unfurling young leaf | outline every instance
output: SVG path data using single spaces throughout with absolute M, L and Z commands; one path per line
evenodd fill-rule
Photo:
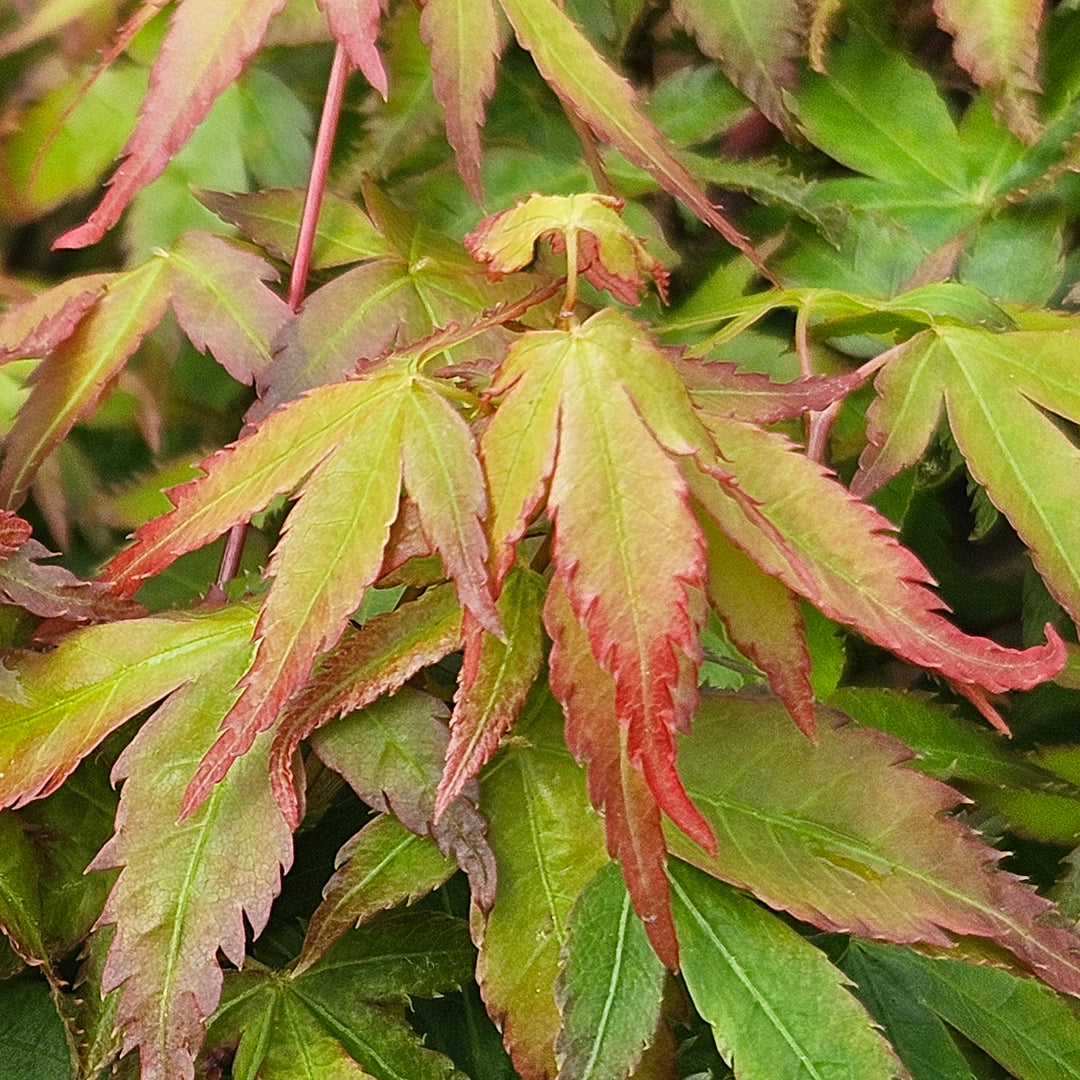
M 488 274 L 496 280 L 533 262 L 537 241 L 548 239 L 556 252 L 576 253 L 576 264 L 567 271 L 582 273 L 596 288 L 608 290 L 618 299 L 628 304 L 637 303 L 646 275 L 654 280 L 662 297 L 666 297 L 668 276 L 661 263 L 648 253 L 643 242 L 633 234 L 619 216 L 624 201 L 610 196 L 589 193 L 565 197 L 533 195 L 513 207 L 486 218 L 463 241 L 474 258 L 488 263 Z

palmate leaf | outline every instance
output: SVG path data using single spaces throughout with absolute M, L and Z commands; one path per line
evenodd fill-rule
M 216 649 L 212 668 L 184 686 L 142 727 L 114 767 L 114 782 L 124 779 L 116 833 L 95 859 L 92 868 L 123 867 L 100 921 L 117 924 L 103 976 L 103 992 L 123 986 L 116 1021 L 123 1030 L 125 1052 L 138 1046 L 143 1080 L 193 1080 L 193 1057 L 202 1041 L 204 1020 L 217 1008 L 223 979 L 216 957 L 219 948 L 237 966 L 245 957 L 245 916 L 257 937 L 266 923 L 282 871 L 292 860 L 291 834 L 270 793 L 267 768 L 268 736 L 238 765 L 195 814 L 177 823 L 184 793 L 200 759 L 215 737 L 220 719 L 236 698 L 236 680 L 248 665 L 253 645 L 242 636 L 235 636 L 226 649 Z
M 229 976 L 223 1002 L 207 1038 L 211 1047 L 237 1048 L 231 1075 L 238 1080 L 394 1080 L 464 1080 L 447 1058 L 426 1048 L 398 1011 L 409 997 L 432 997 L 455 989 L 468 979 L 475 956 L 464 921 L 438 912 L 416 911 L 385 915 L 340 939 L 322 959 L 300 971 L 274 972 L 255 964 Z
M 739 1080 L 896 1080 L 907 1075 L 859 1002 L 849 992 L 842 973 L 830 964 L 823 954 L 783 922 L 747 896 L 675 859 L 670 866 L 675 916 L 682 947 L 683 971 L 694 1005 L 713 1028 L 717 1045 L 724 1059 L 736 1068 Z
M 790 722 L 781 704 L 758 698 L 716 695 L 703 698 L 692 739 L 683 742 L 679 763 L 684 782 L 721 840 L 716 856 L 709 856 L 672 828 L 667 831 L 672 852 L 720 878 L 749 889 L 767 903 L 821 927 L 895 941 L 950 946 L 950 933 L 988 937 L 1012 952 L 1043 981 L 1056 988 L 1080 996 L 1080 939 L 1051 922 L 1052 905 L 1013 875 L 991 868 L 1000 855 L 957 821 L 940 816 L 958 802 L 958 794 L 941 783 L 896 763 L 906 755 L 906 748 L 874 729 L 842 727 L 842 715 L 819 708 L 817 743 L 807 740 Z M 724 756 L 724 769 L 715 768 L 720 747 Z
M 472 932 L 480 950 L 476 976 L 488 1011 L 502 1031 L 516 1070 L 523 1080 L 552 1080 L 558 1074 L 554 1047 L 562 1022 L 553 991 L 560 968 L 560 955 L 568 940 L 570 911 L 591 879 L 607 861 L 600 818 L 590 807 L 582 771 L 573 761 L 560 734 L 561 716 L 556 703 L 547 692 L 535 693 L 516 729 L 520 738 L 507 744 L 481 777 L 482 807 L 490 822 L 489 838 L 497 865 L 496 901 L 485 919 L 474 907 Z
M 478 204 L 484 202 L 480 174 L 481 159 L 480 130 L 484 121 L 485 103 L 495 89 L 496 64 L 502 45 L 494 0 L 425 0 L 419 23 L 420 37 L 430 52 L 434 93 L 444 111 L 448 141 L 454 149 L 459 171 L 469 192 Z
M 614 677 L 617 715 L 627 730 L 629 760 L 642 769 L 662 809 L 705 846 L 713 844 L 710 833 L 683 792 L 674 768 L 674 731 L 687 728 L 695 701 L 699 629 L 703 622 L 704 546 L 670 452 L 689 453 L 708 438 L 691 408 L 688 396 L 664 356 L 635 323 L 611 310 L 601 311 L 577 328 L 528 334 L 512 349 L 499 371 L 490 393 L 506 395 L 481 439 L 492 502 L 491 533 L 498 566 L 508 567 L 511 549 L 549 487 L 548 514 L 554 519 L 553 560 L 577 621 L 586 627 L 593 656 Z
M 1080 452 L 1050 417 L 1080 420 L 1080 400 L 1073 377 L 1076 345 L 1080 337 L 1074 329 L 992 334 L 975 328 L 941 327 L 918 335 L 894 350 L 875 382 L 879 396 L 868 410 L 868 441 L 851 489 L 865 496 L 923 453 L 943 411 L 970 471 L 1029 547 L 1033 561 L 1054 596 L 1076 621 L 1080 621 L 1080 538 L 1074 507 L 1080 492 Z
M 304 482 L 267 571 L 275 579 L 262 606 L 256 632 L 259 648 L 253 666 L 243 680 L 244 692 L 223 723 L 223 733 L 194 780 L 184 808 L 193 809 L 259 732 L 273 723 L 283 706 L 309 675 L 316 656 L 335 644 L 380 569 L 392 522 L 398 517 L 402 480 L 417 502 L 423 532 L 441 554 L 464 607 L 495 634 L 501 627 L 487 581 L 486 545 L 479 522 L 487 504 L 471 433 L 461 416 L 447 403 L 434 382 L 414 373 L 407 362 L 386 362 L 364 378 L 318 389 L 265 419 L 254 432 L 204 462 L 206 475 L 173 491 L 177 509 L 138 529 L 134 544 L 111 562 L 104 576 L 124 593 L 186 551 L 195 549 L 265 507 L 275 497 Z
M 250 639 L 255 612 L 242 604 L 203 614 L 179 613 L 116 622 L 74 631 L 49 653 L 19 653 L 6 658 L 0 696 L 0 806 L 18 805 L 53 791 L 69 776 L 80 760 L 110 732 L 134 715 L 164 698 L 181 685 L 213 669 L 221 652 Z
M 463 241 L 475 259 L 488 261 L 488 275 L 496 280 L 533 262 L 537 241 L 549 239 L 555 251 L 572 250 L 577 253 L 576 267 L 567 268 L 581 273 L 597 288 L 606 289 L 626 304 L 636 304 L 647 275 L 655 281 L 662 297 L 666 297 L 668 276 L 661 263 L 651 255 L 618 214 L 625 203 L 615 197 L 592 193 L 566 197 L 533 195 L 511 208 L 485 218 Z
M 148 91 L 141 105 L 137 125 L 123 152 L 123 159 L 110 181 L 108 192 L 84 224 L 62 235 L 53 246 L 60 248 L 80 248 L 97 242 L 115 223 L 136 193 L 161 173 L 174 154 L 182 147 L 220 94 L 237 78 L 245 61 L 258 49 L 270 19 L 285 6 L 285 0 L 185 0 L 176 7 L 168 32 L 152 68 Z

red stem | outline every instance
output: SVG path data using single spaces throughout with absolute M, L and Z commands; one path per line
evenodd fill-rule
M 350 70 L 350 62 L 340 42 L 336 48 L 329 77 L 297 239 L 290 279 L 287 301 L 291 311 L 296 314 L 301 307 L 306 288 L 320 211 L 327 180 L 331 155 L 343 101 L 345 87 Z M 224 585 L 238 573 L 248 526 L 241 522 L 230 529 L 212 595 L 224 599 Z

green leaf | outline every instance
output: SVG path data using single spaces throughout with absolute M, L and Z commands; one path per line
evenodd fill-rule
M 920 955 L 912 950 L 868 942 L 852 941 L 842 962 L 854 977 L 866 979 L 874 989 L 890 983 L 933 1012 L 985 1050 L 1020 1080 L 1070 1080 L 1080 1076 L 1080 1021 L 1064 1001 L 1037 982 L 994 967 Z
M 893 736 L 911 747 L 918 755 L 912 766 L 941 780 L 964 779 L 987 785 L 1034 789 L 1066 786 L 1050 771 L 1007 749 L 1000 733 L 992 732 L 956 714 L 955 710 L 919 693 L 864 687 L 844 687 L 829 696 L 827 704 L 841 710 L 858 724 L 872 726 Z
M 410 996 L 428 997 L 454 990 L 469 974 L 475 956 L 464 921 L 440 913 L 415 911 L 385 915 L 344 936 L 322 959 L 302 971 L 272 972 L 255 964 L 229 977 L 224 998 L 207 1038 L 210 1046 L 238 1046 L 232 1073 L 239 1080 L 344 1080 L 374 1076 L 375 1080 L 463 1080 L 448 1059 L 429 1050 L 395 1010 Z
M 300 973 L 321 957 L 328 947 L 347 930 L 371 918 L 379 912 L 403 903 L 411 903 L 442 885 L 457 867 L 456 862 L 443 855 L 432 840 L 409 831 L 391 814 L 383 814 L 369 822 L 341 848 L 335 861 L 336 872 L 323 890 L 323 901 L 311 916 L 296 970 Z
M 1024 540 L 1052 595 L 1076 620 L 1080 619 L 1080 537 L 1072 507 L 1080 496 L 1080 452 L 1047 414 L 1080 420 L 1080 399 L 1071 376 L 1078 334 L 1072 329 L 991 334 L 979 329 L 940 327 L 922 333 L 895 349 L 876 384 L 879 396 L 868 410 L 868 441 L 851 489 L 859 495 L 874 490 L 922 454 L 944 408 L 956 442 L 972 474 Z M 1032 446 L 1040 447 L 1037 456 L 1029 453 Z
M 482 807 L 490 822 L 489 839 L 495 856 L 498 876 L 495 903 L 486 919 L 474 914 L 474 932 L 480 951 L 476 976 L 490 1014 L 502 1029 L 505 1043 L 523 1080 L 556 1077 L 555 1041 L 562 1024 L 554 993 L 560 954 L 568 939 L 570 910 L 598 869 L 607 861 L 601 821 L 588 804 L 583 773 L 566 750 L 559 731 L 561 716 L 551 696 L 537 693 L 518 729 L 519 738 L 505 747 L 481 777 Z
M 724 880 L 748 888 L 767 903 L 821 927 L 908 942 L 948 945 L 952 940 L 944 931 L 988 937 L 1009 950 L 1048 984 L 1074 994 L 1080 989 L 1080 940 L 1049 921 L 1051 905 L 1013 875 L 990 869 L 1000 855 L 959 823 L 940 815 L 957 803 L 958 794 L 937 781 L 897 764 L 904 747 L 874 729 L 836 726 L 840 718 L 819 708 L 816 744 L 792 726 L 783 707 L 768 700 L 712 695 L 703 698 L 692 737 L 683 743 L 679 765 L 685 785 L 722 841 L 715 856 L 707 856 L 674 830 L 667 830 L 672 852 Z M 723 753 L 725 769 L 716 769 L 717 754 Z
M 901 1066 L 856 999 L 849 992 L 842 974 L 817 950 L 782 921 L 744 895 L 681 862 L 673 861 L 669 868 L 673 889 L 673 905 L 680 941 L 684 976 L 696 1008 L 711 1025 L 721 1055 L 746 1080 L 892 1080 L 904 1076 Z
M 808 139 L 838 161 L 875 179 L 935 192 L 940 197 L 967 193 L 965 167 L 959 151 L 956 130 L 945 103 L 928 74 L 911 66 L 897 50 L 888 48 L 852 25 L 844 41 L 833 44 L 827 59 L 828 74 L 807 73 L 799 89 L 788 98 Z
M 578 1080 L 600 1076 L 618 1079 L 632 1074 L 646 1046 L 652 1041 L 659 1020 L 665 970 L 650 945 L 641 922 L 634 913 L 617 865 L 610 863 L 600 869 L 578 899 L 570 918 L 564 965 L 557 986 L 557 995 L 564 1022 L 556 1043 L 560 1080 Z
M 196 812 L 178 824 L 183 794 L 202 755 L 216 737 L 220 721 L 236 697 L 236 682 L 251 660 L 252 642 L 238 635 L 226 648 L 215 649 L 215 666 L 180 689 L 140 730 L 113 768 L 113 781 L 125 780 L 114 836 L 96 857 L 92 868 L 123 867 L 100 921 L 117 924 L 103 976 L 103 992 L 122 987 L 116 1020 L 124 1033 L 124 1051 L 139 1047 L 143 1080 L 167 1080 L 192 1075 L 192 1059 L 204 1036 L 203 1022 L 217 1007 L 223 978 L 216 958 L 219 948 L 234 965 L 242 964 L 245 953 L 245 917 L 257 936 L 265 926 L 282 872 L 292 861 L 291 835 L 273 800 L 266 767 L 270 740 L 266 735 Z
M 0 930 L 9 940 L 19 955 L 29 964 L 45 964 L 49 959 L 43 936 L 41 903 L 38 885 L 40 867 L 35 851 L 24 831 L 24 827 L 14 812 L 0 812 Z
M 74 631 L 49 653 L 20 653 L 9 659 L 0 706 L 0 805 L 22 804 L 56 789 L 88 752 L 121 723 L 160 700 L 186 682 L 214 669 L 222 652 L 250 639 L 254 612 L 240 604 L 205 614 L 178 613 L 118 622 Z
M 838 964 L 856 985 L 855 990 L 909 1070 L 913 1080 L 973 1080 L 972 1072 L 952 1033 L 941 1019 L 913 990 L 911 979 L 903 977 L 899 971 L 886 972 L 878 956 L 863 949 L 865 943 L 856 939 L 841 954 Z
M 245 236 L 276 258 L 291 263 L 294 257 L 305 195 L 303 189 L 276 189 L 244 194 L 199 190 L 195 192 L 200 201 L 225 221 L 237 226 Z M 355 204 L 328 190 L 323 196 L 311 260 L 312 270 L 328 269 L 390 255 L 390 248 L 365 213 Z
M 71 1061 L 63 1026 L 50 997 L 50 990 L 43 980 L 24 977 L 0 982 L 0 1080 L 71 1080 Z
M 13 510 L 22 502 L 38 468 L 73 425 L 95 408 L 109 381 L 116 376 L 147 334 L 162 318 L 169 298 L 163 260 L 156 258 L 106 284 L 104 293 L 70 335 L 63 339 L 34 372 L 32 395 L 19 412 L 16 422 L 4 441 L 4 461 L 0 471 L 0 502 Z

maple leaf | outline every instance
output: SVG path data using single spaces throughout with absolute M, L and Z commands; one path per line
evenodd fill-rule
M 108 273 L 73 278 L 15 306 L 0 316 L 0 362 L 28 358 L 39 358 L 51 351 L 72 334 L 87 312 L 97 301 L 107 285 L 119 275 Z
M 203 1039 L 203 1023 L 218 1005 L 223 980 L 216 956 L 219 948 L 234 965 L 242 964 L 245 953 L 245 916 L 257 937 L 269 918 L 271 903 L 279 890 L 280 874 L 292 861 L 291 833 L 278 811 L 269 788 L 267 769 L 268 735 L 190 819 L 176 823 L 185 789 L 202 753 L 215 738 L 218 721 L 236 696 L 236 681 L 251 659 L 252 642 L 236 635 L 225 650 L 217 649 L 212 668 L 181 688 L 140 730 L 113 768 L 114 783 L 124 779 L 115 835 L 90 865 L 95 869 L 123 867 L 99 922 L 117 925 L 102 979 L 103 992 L 122 986 L 116 1021 L 124 1030 L 124 1051 L 138 1046 L 143 1080 L 194 1080 L 193 1057 Z
M 664 811 L 707 847 L 715 841 L 682 790 L 674 766 L 674 731 L 687 729 L 694 707 L 705 570 L 704 545 L 672 454 L 688 454 L 708 439 L 683 387 L 662 353 L 633 321 L 612 310 L 602 310 L 579 327 L 526 334 L 510 351 L 491 387 L 492 397 L 505 395 L 481 440 L 492 503 L 490 532 L 499 575 L 509 567 L 514 545 L 548 491 L 547 512 L 553 520 L 553 562 L 577 620 L 586 628 L 593 656 L 614 677 L 618 720 L 627 729 L 629 760 L 641 768 Z
M 161 173 L 174 154 L 182 147 L 220 94 L 237 78 L 245 61 L 258 49 L 270 19 L 285 7 L 285 0 L 184 0 L 177 7 L 151 70 L 149 87 L 140 107 L 137 125 L 122 152 L 123 159 L 109 183 L 108 191 L 84 224 L 62 235 L 54 243 L 54 248 L 80 248 L 97 242 L 115 223 L 136 193 Z M 145 8 L 156 8 L 152 0 L 146 0 Z
M 947 947 L 954 943 L 948 933 L 989 937 L 1016 955 L 1037 977 L 1065 993 L 1080 994 L 1080 939 L 1051 921 L 1052 905 L 1014 875 L 991 868 L 1001 855 L 958 821 L 943 816 L 961 797 L 942 783 L 897 763 L 910 755 L 906 747 L 874 729 L 844 727 L 842 714 L 818 708 L 816 741 L 807 740 L 792 725 L 779 702 L 728 694 L 703 696 L 692 739 L 682 742 L 679 765 L 684 781 L 716 831 L 730 839 L 711 857 L 672 828 L 667 831 L 671 852 L 730 883 L 748 888 L 766 903 L 826 929 Z M 716 769 L 717 747 L 723 747 L 725 769 Z
M 420 37 L 430 52 L 434 93 L 444 111 L 448 139 L 455 152 L 458 168 L 468 191 L 479 204 L 483 201 L 480 173 L 481 153 L 479 131 L 484 121 L 484 104 L 494 91 L 496 66 L 502 43 L 493 0 L 424 0 L 419 27 Z
M 468 425 L 443 397 L 436 383 L 416 373 L 407 361 L 385 363 L 366 377 L 319 389 L 271 415 L 249 435 L 203 462 L 204 476 L 173 490 L 176 509 L 137 530 L 134 544 L 108 565 L 104 576 L 121 592 L 131 592 L 144 578 L 267 506 L 273 498 L 303 484 L 266 571 L 274 580 L 264 601 L 256 631 L 259 647 L 254 664 L 243 680 L 244 692 L 223 723 L 223 733 L 194 780 L 185 809 L 193 808 L 259 732 L 273 723 L 283 706 L 309 675 L 316 656 L 336 643 L 367 588 L 378 577 L 391 526 L 398 515 L 402 482 L 417 502 L 423 533 L 442 557 L 464 607 L 495 634 L 501 631 L 485 568 L 487 548 L 479 519 L 486 507 L 483 479 Z
M 921 456 L 933 435 L 943 412 L 971 473 L 1024 540 L 1051 593 L 1076 622 L 1080 622 L 1080 530 L 1074 510 L 1080 491 L 1080 452 L 1050 416 L 1080 421 L 1080 398 L 1074 386 L 1075 350 L 1079 338 L 1074 328 L 994 334 L 977 328 L 942 327 L 920 333 L 887 354 L 875 384 L 879 395 L 868 410 L 868 441 L 852 484 L 852 491 L 864 496 Z
M 637 304 L 646 273 L 654 280 L 662 297 L 666 299 L 668 275 L 660 262 L 649 254 L 641 240 L 635 236 L 618 215 L 624 200 L 600 194 L 587 193 L 569 196 L 547 196 L 534 194 L 511 208 L 485 218 L 464 240 L 465 246 L 476 260 L 488 262 L 488 276 L 496 280 L 533 262 L 536 242 L 548 239 L 556 252 L 567 251 L 572 270 L 583 274 L 597 289 L 605 289 L 625 304 Z

